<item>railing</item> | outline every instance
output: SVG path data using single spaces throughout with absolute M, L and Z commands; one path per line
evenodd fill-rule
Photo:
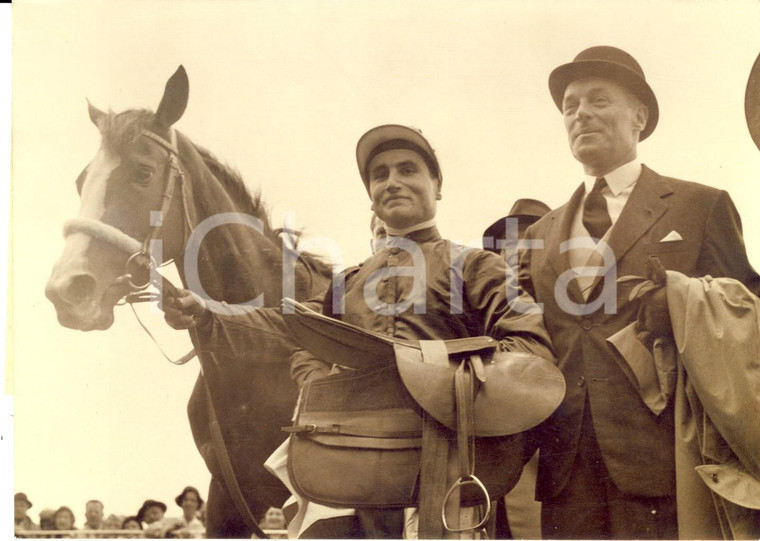
M 95 538 L 145 538 L 146 531 L 138 529 L 119 530 L 100 530 L 78 529 L 76 530 L 30 530 L 16 531 L 16 537 L 31 538 L 86 538 L 90 539 Z
M 99 538 L 128 538 L 135 539 L 146 538 L 146 530 L 137 530 L 133 529 L 125 530 L 94 530 L 79 529 L 75 530 L 25 530 L 16 532 L 16 537 L 23 538 L 84 538 L 88 539 Z M 287 539 L 287 530 L 275 530 L 265 529 L 264 532 L 273 538 Z M 201 535 L 202 538 L 204 532 L 193 532 Z

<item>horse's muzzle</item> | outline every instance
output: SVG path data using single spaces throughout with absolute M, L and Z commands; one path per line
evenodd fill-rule
M 103 310 L 102 304 L 97 297 L 97 280 L 93 275 L 86 273 L 59 276 L 54 272 L 47 284 L 45 290 L 45 295 L 54 304 L 57 314 L 59 323 L 65 327 L 84 331 L 95 330 L 103 330 L 109 328 L 113 322 L 113 309 Z

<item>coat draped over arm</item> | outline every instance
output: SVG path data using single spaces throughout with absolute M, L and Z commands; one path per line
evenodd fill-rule
M 719 538 L 729 539 L 760 538 L 760 300 L 739 281 L 727 278 L 691 278 L 675 271 L 668 271 L 666 288 L 673 334 L 669 337 L 656 339 L 652 352 L 644 350 L 632 328 L 626 328 L 608 340 L 618 352 L 621 364 L 644 401 L 655 415 L 659 415 L 670 399 L 675 400 L 676 490 L 680 539 Z

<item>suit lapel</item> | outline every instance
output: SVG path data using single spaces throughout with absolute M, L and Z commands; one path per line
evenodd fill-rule
M 585 187 L 582 183 L 576 190 L 562 210 L 553 217 L 551 228 L 545 236 L 546 240 L 547 259 L 557 277 L 571 269 L 569 251 L 560 252 L 560 243 L 570 239 L 573 220 L 574 216 L 582 201 L 585 191 Z M 583 296 L 576 280 L 571 280 L 568 285 L 568 294 L 571 300 L 578 303 L 583 303 Z
M 662 182 L 660 176 L 645 166 L 643 166 L 641 175 L 611 232 L 608 243 L 614 254 L 617 265 L 624 256 L 668 209 L 667 204 L 661 199 L 673 192 L 667 182 Z M 595 279 L 590 291 L 594 289 L 602 279 L 601 275 Z
M 667 204 L 663 202 L 662 198 L 672 193 L 670 186 L 664 182 L 660 181 L 661 177 L 643 165 L 642 173 L 610 235 L 609 243 L 618 261 L 627 253 L 630 249 L 668 209 Z

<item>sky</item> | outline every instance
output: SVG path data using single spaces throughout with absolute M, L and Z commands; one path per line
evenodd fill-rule
M 748 73 L 760 50 L 760 3 L 754 0 L 604 2 L 588 1 L 266 1 L 155 0 L 91 2 L 17 0 L 13 5 L 13 105 L 9 319 L 3 432 L 12 414 L 12 491 L 24 491 L 33 502 L 32 517 L 42 509 L 70 505 L 81 527 L 86 500 L 102 499 L 106 514 L 133 514 L 147 497 L 166 502 L 171 516 L 181 513 L 172 501 L 185 485 L 196 485 L 206 497 L 209 476 L 192 440 L 185 407 L 198 371 L 197 360 L 178 368 L 166 362 L 127 308 L 118 308 L 112 329 L 85 333 L 62 328 L 42 290 L 63 247 L 62 224 L 79 210 L 74 180 L 99 149 L 99 135 L 87 117 L 86 98 L 101 109 L 156 108 L 167 79 L 182 63 L 190 79 L 190 104 L 176 128 L 240 171 L 251 189 L 261 189 L 277 227 L 286 215 L 305 231 L 310 245 L 352 264 L 368 256 L 370 204 L 356 169 L 354 149 L 360 135 L 377 124 L 398 123 L 419 127 L 437 150 L 443 175 L 443 198 L 438 207 L 438 225 L 445 238 L 476 245 L 483 231 L 522 197 L 538 198 L 553 207 L 563 204 L 582 180 L 582 168 L 570 155 L 561 116 L 550 98 L 546 81 L 551 70 L 592 45 L 614 45 L 631 53 L 642 66 L 659 102 L 660 121 L 653 135 L 639 146 L 639 157 L 656 172 L 728 190 L 742 217 L 750 260 L 760 265 L 760 213 L 756 212 L 760 157 L 745 124 L 743 104 Z M 175 357 L 190 348 L 186 333 L 170 330 L 156 311 L 142 305 L 141 312 L 163 347 Z

